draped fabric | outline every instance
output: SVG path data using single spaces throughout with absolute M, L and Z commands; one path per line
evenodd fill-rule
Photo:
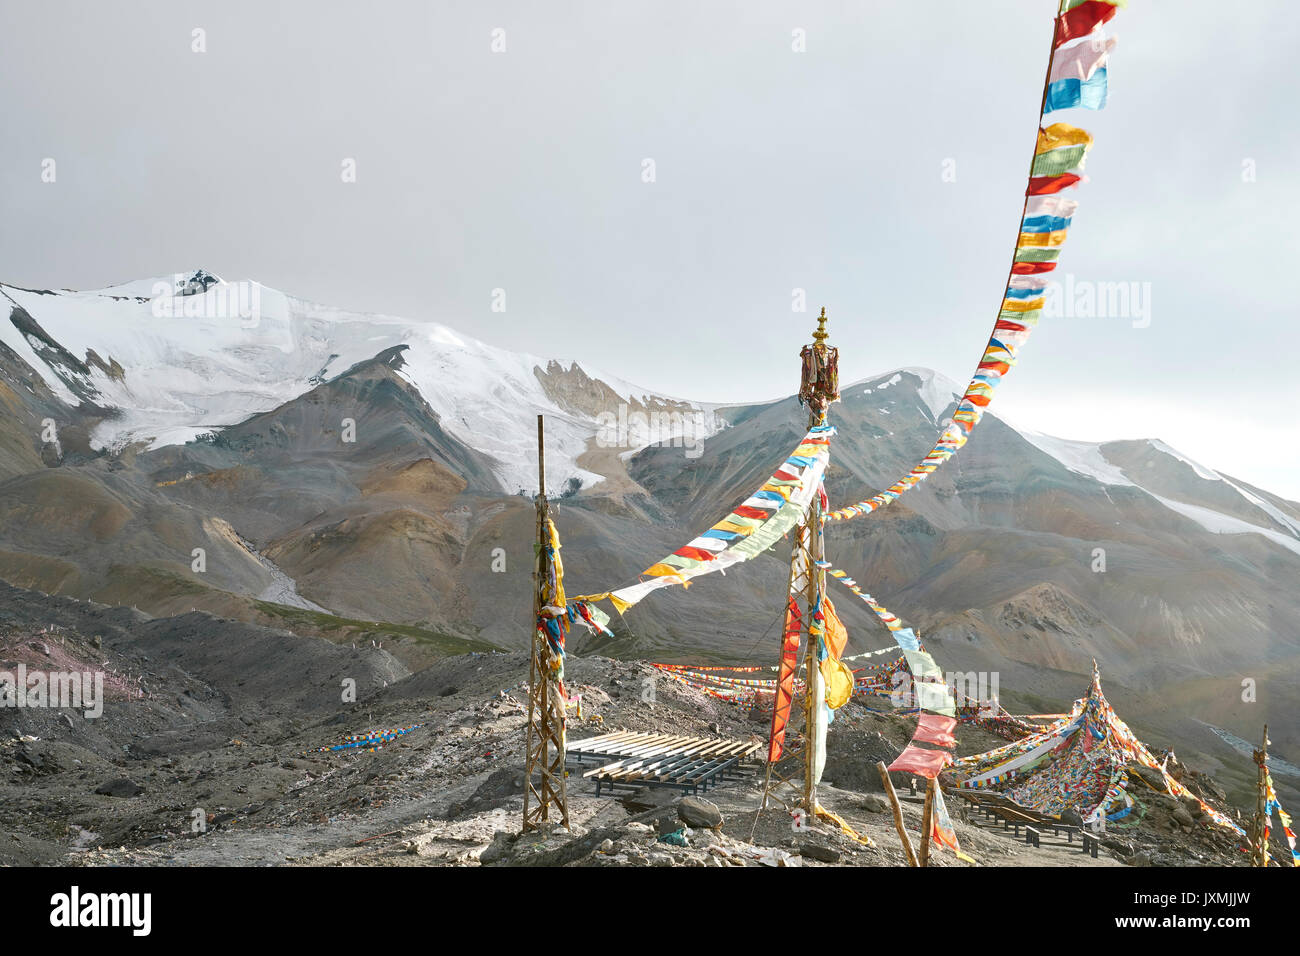
M 934 793 L 934 802 L 932 816 L 931 838 L 933 843 L 950 849 L 959 858 L 972 864 L 976 862 L 962 851 L 947 809 L 942 788 L 936 786 Z
M 887 768 L 891 772 L 905 772 L 928 778 L 936 777 L 942 770 L 953 763 L 953 756 L 945 750 L 931 750 L 918 747 L 910 743 L 903 751 Z
M 772 723 L 769 738 L 768 763 L 776 762 L 783 754 L 785 732 L 790 716 L 794 691 L 794 683 L 802 624 L 801 616 L 796 600 L 791 596 L 788 600 L 784 625 L 780 666 L 774 695 Z

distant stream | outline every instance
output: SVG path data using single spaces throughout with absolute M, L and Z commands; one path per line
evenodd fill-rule
M 1255 748 L 1253 744 L 1234 734 L 1208 723 L 1198 720 L 1197 722 L 1208 728 L 1216 735 L 1236 750 L 1248 757 L 1252 756 Z M 1269 754 L 1268 765 L 1271 771 L 1275 774 L 1296 777 L 1300 777 L 1300 768 L 1279 756 L 1274 752 L 1270 750 Z

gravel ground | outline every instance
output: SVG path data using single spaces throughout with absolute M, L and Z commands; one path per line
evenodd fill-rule
M 891 816 L 883 807 L 875 762 L 892 758 L 908 741 L 914 721 L 872 711 L 883 702 L 855 700 L 838 712 L 830 733 L 821 801 L 870 842 L 859 842 L 823 823 L 802 827 L 776 796 L 763 811 L 758 773 L 705 795 L 724 822 L 717 828 L 684 825 L 676 796 L 598 798 L 577 773 L 569 779 L 571 827 L 515 837 L 521 818 L 527 660 L 523 653 L 474 654 L 444 659 L 411 675 L 382 649 L 347 647 L 201 614 L 154 620 L 134 612 L 3 588 L 0 592 L 0 668 L 99 669 L 110 675 L 102 717 L 89 718 L 71 709 L 0 709 L 0 865 L 498 865 L 894 866 L 906 864 Z M 666 679 L 644 662 L 584 657 L 567 661 L 567 688 L 584 696 L 584 719 L 569 722 L 571 741 L 617 728 L 765 740 L 768 718 Z M 1152 793 L 1142 826 L 1118 836 L 1097 861 L 1061 845 L 1030 849 L 1008 834 L 957 819 L 962 848 L 982 865 L 1228 864 L 1236 853 L 1204 825 L 1185 829 L 1163 799 Z M 376 751 L 318 752 L 350 734 L 420 725 Z M 1002 743 L 981 730 L 961 728 L 963 753 Z M 902 787 L 904 818 L 917 839 L 922 804 Z M 656 839 L 661 832 L 681 828 L 689 846 L 677 847 Z M 942 850 L 931 858 L 937 866 L 970 866 Z

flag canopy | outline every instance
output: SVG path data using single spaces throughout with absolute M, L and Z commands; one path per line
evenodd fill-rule
M 1080 814 L 1086 824 L 1122 809 L 1126 802 L 1127 764 L 1136 762 L 1160 772 L 1169 794 L 1195 796 L 1169 774 L 1108 703 L 1102 691 L 1099 674 L 1094 661 L 1093 679 L 1087 695 L 1074 703 L 1069 715 L 1014 743 L 977 755 L 958 759 L 949 771 L 960 788 L 999 791 L 1020 805 L 1056 816 L 1070 809 Z M 1230 818 L 1201 801 L 1201 807 L 1217 824 L 1242 832 Z

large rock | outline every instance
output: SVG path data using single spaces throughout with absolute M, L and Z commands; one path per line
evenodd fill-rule
M 723 819 L 721 812 L 717 806 L 711 802 L 697 797 L 685 796 L 678 803 L 678 817 L 689 826 L 704 829 L 714 829 L 722 826 Z
M 807 858 L 831 864 L 839 862 L 841 855 L 838 849 L 828 846 L 810 843 L 800 847 L 800 855 Z
M 485 865 L 497 862 L 510 854 L 512 847 L 513 835 L 503 831 L 495 831 L 493 838 L 493 842 L 479 854 L 479 862 Z
M 869 812 L 881 814 L 891 812 L 891 808 L 886 798 L 882 794 L 869 793 L 864 795 L 861 801 L 861 808 Z
M 112 779 L 102 784 L 95 790 L 95 794 L 126 798 L 135 797 L 142 793 L 143 789 L 128 778 L 121 777 Z
M 1156 791 L 1162 793 L 1166 792 L 1166 786 L 1163 776 L 1158 770 L 1146 766 L 1136 761 L 1132 761 L 1127 764 L 1126 769 L 1138 776 Z

